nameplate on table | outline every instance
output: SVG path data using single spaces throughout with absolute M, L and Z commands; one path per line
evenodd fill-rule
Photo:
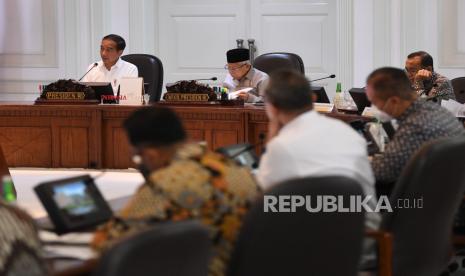
M 316 110 L 318 112 L 324 113 L 328 113 L 332 112 L 334 108 L 334 104 L 328 103 L 314 103 L 314 110 Z
M 84 100 L 85 98 L 85 92 L 46 92 L 45 94 L 45 98 L 49 100 Z
M 209 101 L 209 95 L 205 93 L 200 94 L 188 93 L 176 93 L 166 92 L 163 98 L 166 101 L 175 101 L 184 102 L 182 101 L 189 102 L 205 102 Z

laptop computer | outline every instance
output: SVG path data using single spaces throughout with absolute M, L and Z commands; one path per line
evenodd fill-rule
M 110 82 L 80 82 L 80 84 L 86 85 L 90 87 L 94 90 L 96 99 L 100 101 L 105 104 L 112 104 L 116 103 L 116 101 L 112 86 Z M 105 96 L 110 96 L 106 98 L 105 97 Z
M 311 86 L 311 89 L 313 93 L 317 96 L 316 102 L 321 103 L 330 103 L 330 101 L 328 97 L 324 87 L 318 86 Z
M 349 92 L 357 107 L 358 113 L 360 114 L 364 111 L 365 107 L 367 107 L 371 106 L 371 102 L 368 99 L 366 93 L 365 88 L 353 88 L 349 90 Z

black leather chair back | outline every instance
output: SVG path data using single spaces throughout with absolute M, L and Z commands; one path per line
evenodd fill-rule
M 456 100 L 460 103 L 464 104 L 465 102 L 465 77 L 460 77 L 452 80 L 451 81 L 454 91 L 456 98 Z
M 362 247 L 362 240 L 364 233 L 364 212 L 344 213 L 340 212 L 326 213 L 322 212 L 310 213 L 303 207 L 297 208 L 296 212 L 280 213 L 264 212 L 264 200 L 261 196 L 250 210 L 247 215 L 239 235 L 229 266 L 228 276 L 285 275 L 338 275 L 353 276 L 357 275 L 357 270 Z M 314 207 L 317 195 L 325 195 L 344 196 L 348 205 L 350 195 L 363 195 L 362 189 L 358 183 L 353 180 L 343 177 L 310 177 L 283 182 L 264 194 L 273 196 L 286 195 L 310 196 Z
M 145 85 L 146 93 L 150 95 L 149 102 L 155 102 L 160 100 L 162 92 L 163 82 L 163 65 L 160 59 L 152 55 L 144 54 L 130 54 L 120 57 L 124 60 L 133 64 L 137 66 L 139 75 L 139 77 L 143 77 Z
M 465 137 L 459 137 L 439 140 L 425 145 L 412 157 L 395 186 L 390 199 L 394 212 L 384 214 L 381 228 L 393 233 L 393 276 L 413 275 L 436 276 L 446 269 L 450 259 L 451 237 L 454 216 L 464 195 L 465 187 Z M 422 201 L 422 208 L 402 208 L 408 203 L 411 207 L 416 199 L 418 205 L 420 197 Z M 396 204 L 400 204 L 400 208 L 394 208 Z
M 294 53 L 276 52 L 278 53 L 269 53 L 263 54 L 257 57 L 253 62 L 253 66 L 259 70 L 269 74 L 275 70 L 280 69 L 293 69 L 298 71 L 303 74 L 305 73 L 304 64 L 300 56 Z
M 182 222 L 168 222 L 157 225 L 152 229 L 143 232 L 118 243 L 105 254 L 103 255 L 93 275 L 106 276 L 125 276 L 130 275 L 147 276 L 151 276 L 155 275 L 160 276 L 206 276 L 208 269 L 208 259 L 210 256 L 210 240 L 207 229 L 203 227 L 200 223 L 192 221 L 184 221 Z

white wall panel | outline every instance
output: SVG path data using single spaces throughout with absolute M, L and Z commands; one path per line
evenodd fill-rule
M 462 71 L 462 76 L 465 76 L 465 50 L 464 52 L 465 29 L 463 14 L 465 10 L 465 1 L 461 0 L 451 0 L 447 1 L 439 1 L 439 9 L 440 27 L 445 30 L 440 33 L 439 48 L 440 66 L 451 69 L 451 68 Z
M 183 0 L 160 0 L 158 5 L 159 25 L 159 56 L 164 64 L 165 74 L 165 82 L 172 82 L 183 79 L 208 78 L 212 76 L 217 76 L 219 80 L 223 79 L 226 73 L 223 67 L 226 62 L 225 52 L 229 49 L 235 47 L 237 38 L 244 38 L 246 22 L 245 12 L 246 12 L 245 0 L 238 1 L 224 0 L 219 1 L 205 0 L 195 2 Z
M 337 45 L 345 41 L 338 31 L 338 23 L 347 19 L 345 13 L 338 21 L 338 1 L 334 0 L 324 1 L 298 1 L 268 0 L 266 1 L 251 1 L 250 28 L 250 38 L 255 39 L 258 50 L 257 55 L 272 52 L 289 52 L 298 54 L 304 62 L 306 75 L 311 79 L 323 77 L 334 73 L 338 75 L 337 80 L 342 81 L 344 77 L 337 72 L 338 65 L 342 61 L 339 50 L 339 46 L 344 47 L 348 45 Z M 329 85 L 328 91 L 331 96 L 335 86 L 335 80 L 327 80 L 318 83 L 318 85 Z
M 193 17 L 177 16 L 173 16 L 174 26 L 173 40 L 176 52 L 177 68 L 179 70 L 189 69 L 210 70 L 215 70 L 225 64 L 225 49 L 229 49 L 231 41 L 235 41 L 236 34 L 235 30 L 236 20 L 236 16 L 208 16 L 204 17 L 198 16 Z M 195 37 L 201 29 L 203 34 L 199 37 Z
M 30 67 L 57 67 L 57 52 L 56 54 L 58 40 L 57 33 L 57 23 L 56 2 L 52 0 L 0 0 L 0 15 L 0 35 L 2 39 L 0 42 L 0 63 L 2 67 L 19 67 L 23 68 Z
M 465 0 L 457 0 L 457 9 L 455 15 L 457 18 L 457 22 L 456 24 L 458 32 L 457 33 L 457 49 L 459 53 L 465 54 L 465 31 L 463 31 L 465 24 Z
M 46 11 L 43 12 L 42 1 L 26 0 L 9 1 L 5 0 L 1 0 L 0 3 L 4 12 L 0 18 L 0 36 L 5 38 L 0 45 L 0 54 L 42 54 L 44 51 L 44 24 L 43 19 Z

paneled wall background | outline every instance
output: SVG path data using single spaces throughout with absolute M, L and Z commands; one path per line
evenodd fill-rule
M 277 51 L 288 51 L 297 53 L 303 58 L 307 75 L 312 79 L 333 73 L 337 74 L 337 80 L 322 82 L 332 96 L 336 81 L 341 81 L 345 89 L 355 86 L 363 86 L 367 74 L 375 68 L 387 65 L 403 67 L 405 56 L 412 51 L 422 49 L 430 52 L 435 59 L 435 69 L 451 78 L 465 75 L 465 16 L 465 0 L 0 0 L 0 101 L 34 100 L 37 96 L 39 84 L 46 84 L 61 78 L 79 78 L 90 63 L 99 60 L 99 47 L 101 39 L 105 34 L 114 33 L 122 35 L 128 43 L 125 53 L 145 53 L 157 55 L 165 65 L 165 83 L 183 79 L 190 79 L 216 76 L 221 80 L 224 76 L 225 51 L 236 46 L 236 38 L 255 38 L 259 54 Z

